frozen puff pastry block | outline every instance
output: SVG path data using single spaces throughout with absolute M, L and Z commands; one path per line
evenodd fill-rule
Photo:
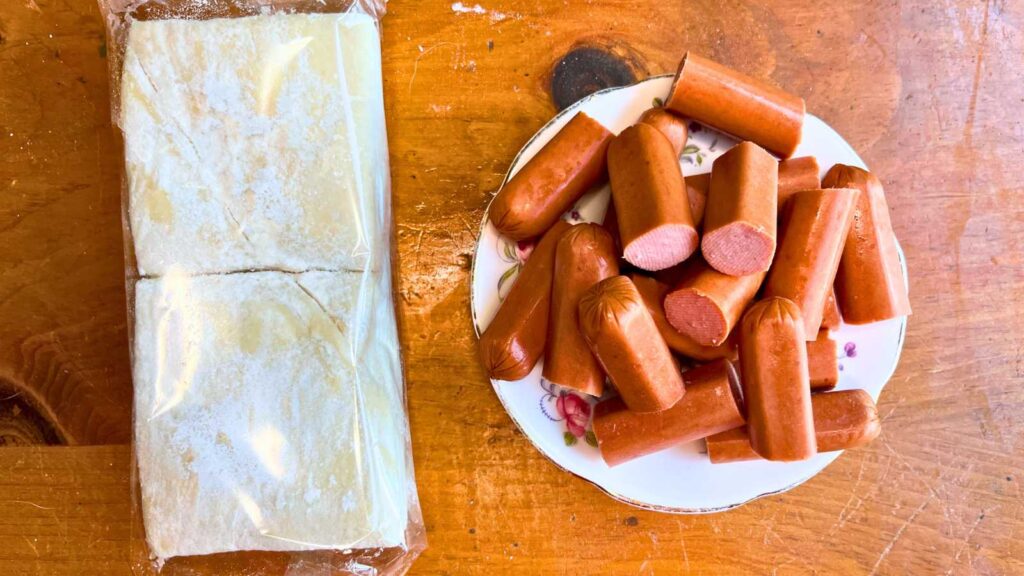
M 129 219 L 140 276 L 158 276 L 175 264 L 185 272 L 204 273 L 260 269 L 360 269 L 378 264 L 386 247 L 384 221 L 389 217 L 375 199 L 387 196 L 388 170 L 378 31 L 374 19 L 364 14 L 293 14 L 207 20 L 134 21 L 131 26 L 124 61 L 121 94 L 121 120 L 125 143 Z
M 257 273 L 199 276 L 172 273 L 136 282 L 134 356 L 136 454 L 140 476 L 142 510 L 150 549 L 159 558 L 243 550 L 284 551 L 388 547 L 403 544 L 412 476 L 405 450 L 406 429 L 396 331 L 387 281 L 378 275 L 341 272 Z

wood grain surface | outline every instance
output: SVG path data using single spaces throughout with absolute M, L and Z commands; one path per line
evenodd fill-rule
M 384 23 L 385 88 L 392 158 L 401 322 L 418 481 L 431 546 L 412 569 L 417 574 L 1024 574 L 1024 339 L 1024 81 L 1024 3 L 964 0 L 882 2 L 571 0 L 482 0 L 460 4 L 393 0 Z M 914 310 L 900 367 L 880 399 L 884 435 L 868 448 L 847 453 L 817 477 L 791 492 L 713 516 L 669 516 L 629 508 L 551 464 L 513 427 L 477 364 L 469 312 L 468 271 L 483 210 L 519 147 L 557 108 L 594 89 L 671 71 L 687 47 L 806 96 L 808 109 L 835 127 L 881 177 L 886 187 L 894 225 L 908 258 Z M 119 209 L 120 150 L 109 121 L 104 40 L 95 0 L 3 0 L 0 4 L 0 444 L 68 444 L 64 447 L 0 447 L 0 574 L 119 574 L 128 573 L 130 396 Z

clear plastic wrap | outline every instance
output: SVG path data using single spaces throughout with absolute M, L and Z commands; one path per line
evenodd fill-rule
M 383 2 L 322 0 L 99 0 L 107 24 L 114 120 L 125 138 L 123 213 L 134 391 L 134 506 L 133 567 L 139 573 L 403 573 L 426 544 L 414 479 L 391 282 L 390 180 L 382 95 L 379 23 Z

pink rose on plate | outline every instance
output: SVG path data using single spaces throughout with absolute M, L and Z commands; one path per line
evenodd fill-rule
M 558 396 L 556 403 L 556 408 L 559 416 L 565 419 L 568 431 L 575 437 L 579 438 L 584 436 L 586 432 L 586 427 L 590 420 L 591 413 L 592 409 L 590 404 L 578 395 L 564 392 Z
M 532 253 L 536 245 L 535 241 L 531 239 L 532 240 L 523 240 L 516 242 L 516 257 L 520 263 L 525 263 Z

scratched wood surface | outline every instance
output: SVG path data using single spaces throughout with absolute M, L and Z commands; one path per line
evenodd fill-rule
M 804 1 L 490 0 L 460 4 L 393 0 L 384 27 L 385 86 L 392 157 L 401 319 L 417 473 L 430 547 L 412 571 L 419 574 L 672 574 L 679 573 L 1024 574 L 1024 422 L 1017 416 L 1024 411 L 1024 127 L 1019 110 L 1024 109 L 1024 3 L 965 0 L 821 3 Z M 689 47 L 805 96 L 810 110 L 838 128 L 886 184 L 895 228 L 909 260 L 914 311 L 900 368 L 880 398 L 885 432 L 871 447 L 846 454 L 817 477 L 789 493 L 719 515 L 679 517 L 643 512 L 612 501 L 585 482 L 558 471 L 512 426 L 476 363 L 468 300 L 468 272 L 482 212 L 518 148 L 557 108 L 594 89 L 668 71 Z M 0 4 L 0 445 L 0 502 L 0 572 L 7 574 L 118 574 L 128 572 L 130 396 L 118 197 L 119 148 L 109 126 L 104 42 L 94 0 L 3 0 Z

